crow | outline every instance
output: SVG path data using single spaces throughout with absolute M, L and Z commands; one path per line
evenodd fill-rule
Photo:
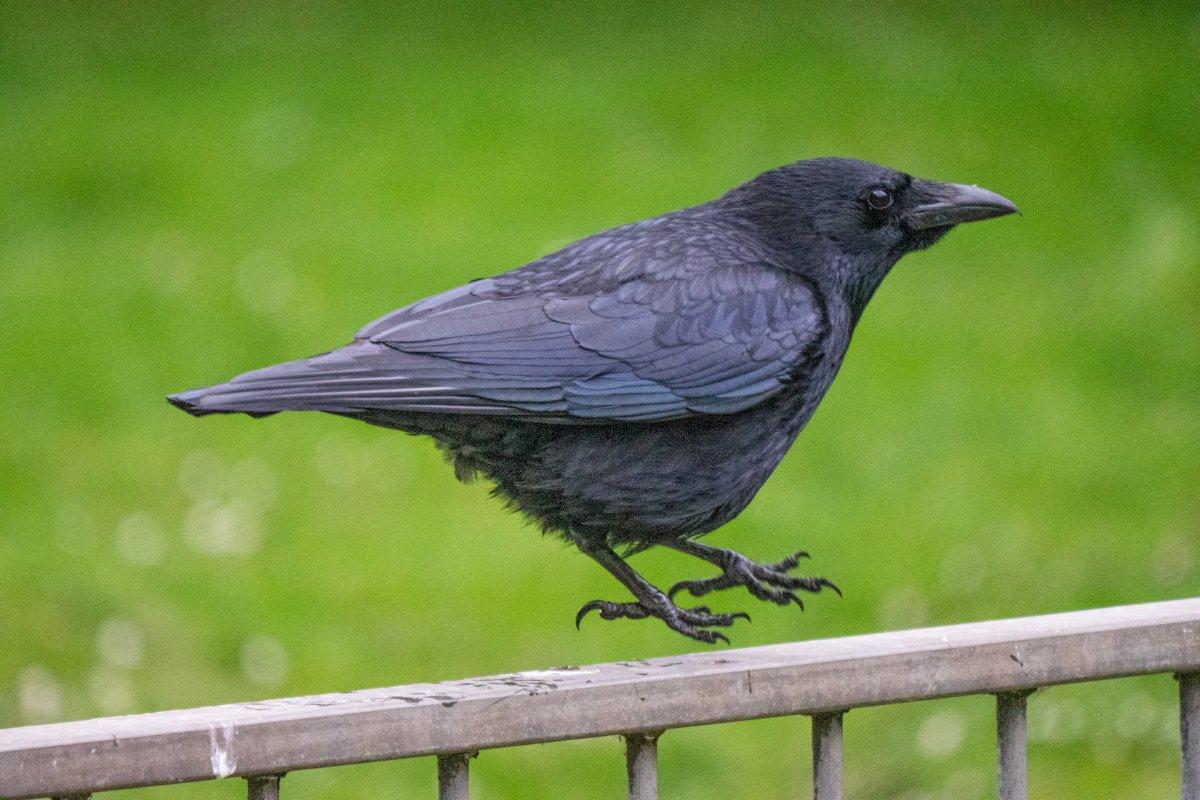
M 364 326 L 350 344 L 323 354 L 246 373 L 218 385 L 173 394 L 168 401 L 191 414 L 242 413 L 257 417 L 284 411 L 320 411 L 433 438 L 463 481 L 481 473 L 494 483 L 494 494 L 604 567 L 633 594 L 632 602 L 593 600 L 578 610 L 576 625 L 592 610 L 604 619 L 656 617 L 681 634 L 709 643 L 729 640 L 718 630 L 746 616 L 678 606 L 673 598 L 683 589 L 694 596 L 741 585 L 759 600 L 803 606 L 798 593 L 838 588 L 826 578 L 792 576 L 803 550 L 774 563 L 757 563 L 741 554 L 695 541 L 740 514 L 771 474 L 816 409 L 843 362 L 855 326 L 881 281 L 904 254 L 930 246 L 957 224 L 1016 212 L 1009 199 L 976 186 L 928 181 L 870 163 L 840 157 L 795 162 L 764 173 L 709 202 L 591 235 L 516 269 L 415 302 Z M 624 557 L 654 546 L 669 547 L 716 565 L 721 575 L 677 583 L 665 594 L 629 566 Z

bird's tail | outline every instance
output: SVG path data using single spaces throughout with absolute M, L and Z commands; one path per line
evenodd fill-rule
M 170 404 L 196 417 L 212 414 L 243 413 L 257 418 L 288 410 L 346 411 L 344 392 L 332 393 L 329 389 L 359 382 L 366 369 L 354 359 L 357 344 L 311 358 L 279 364 L 239 375 L 227 382 L 172 394 L 166 398 Z

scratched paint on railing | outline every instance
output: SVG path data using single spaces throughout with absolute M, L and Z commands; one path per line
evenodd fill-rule
M 235 731 L 235 725 L 232 721 L 220 723 L 210 723 L 209 727 L 210 739 L 210 760 L 214 777 L 219 778 L 228 777 L 235 772 L 237 765 L 236 755 L 233 750 Z
M 513 678 L 528 679 L 557 678 L 561 677 L 564 672 L 568 672 L 574 676 L 593 674 L 598 674 L 599 670 L 575 668 L 558 668 L 546 670 L 528 670 L 512 674 Z

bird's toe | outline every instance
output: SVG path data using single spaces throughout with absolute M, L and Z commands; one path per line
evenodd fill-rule
M 679 609 L 678 616 L 681 620 L 691 625 L 706 626 L 729 627 L 738 619 L 751 620 L 746 612 L 720 613 L 713 613 L 707 606 L 699 606 L 687 609 Z
M 773 564 L 768 565 L 770 569 L 777 572 L 786 573 L 798 565 L 800 560 L 809 558 L 810 554 L 806 551 L 800 550 Z
M 637 619 L 652 617 L 660 619 L 670 628 L 688 637 L 710 644 L 718 641 L 729 642 L 728 638 L 722 634 L 707 629 L 713 627 L 729 627 L 738 619 L 751 619 L 745 612 L 725 613 L 715 613 L 705 605 L 687 609 L 677 606 L 660 592 L 642 601 L 621 603 L 601 600 L 590 601 L 580 608 L 576 616 L 576 627 L 580 627 L 582 621 L 590 612 L 597 612 L 602 619 L 611 620 L 620 618 Z
M 667 593 L 668 597 L 672 599 L 681 591 L 685 590 L 693 596 L 701 596 L 717 590 L 724 589 L 736 585 L 728 575 L 722 575 L 711 578 L 681 581 L 672 586 Z
M 621 603 L 601 600 L 594 600 L 587 603 L 578 610 L 576 617 L 576 626 L 578 630 L 584 617 L 593 611 L 597 611 L 602 619 L 609 620 L 620 618 L 640 619 L 650 616 L 650 611 L 640 604 L 632 602 Z

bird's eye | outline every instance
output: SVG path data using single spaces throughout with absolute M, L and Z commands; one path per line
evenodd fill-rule
M 891 206 L 894 199 L 892 194 L 888 189 L 881 187 L 875 187 L 868 192 L 866 200 L 871 209 L 882 210 Z

